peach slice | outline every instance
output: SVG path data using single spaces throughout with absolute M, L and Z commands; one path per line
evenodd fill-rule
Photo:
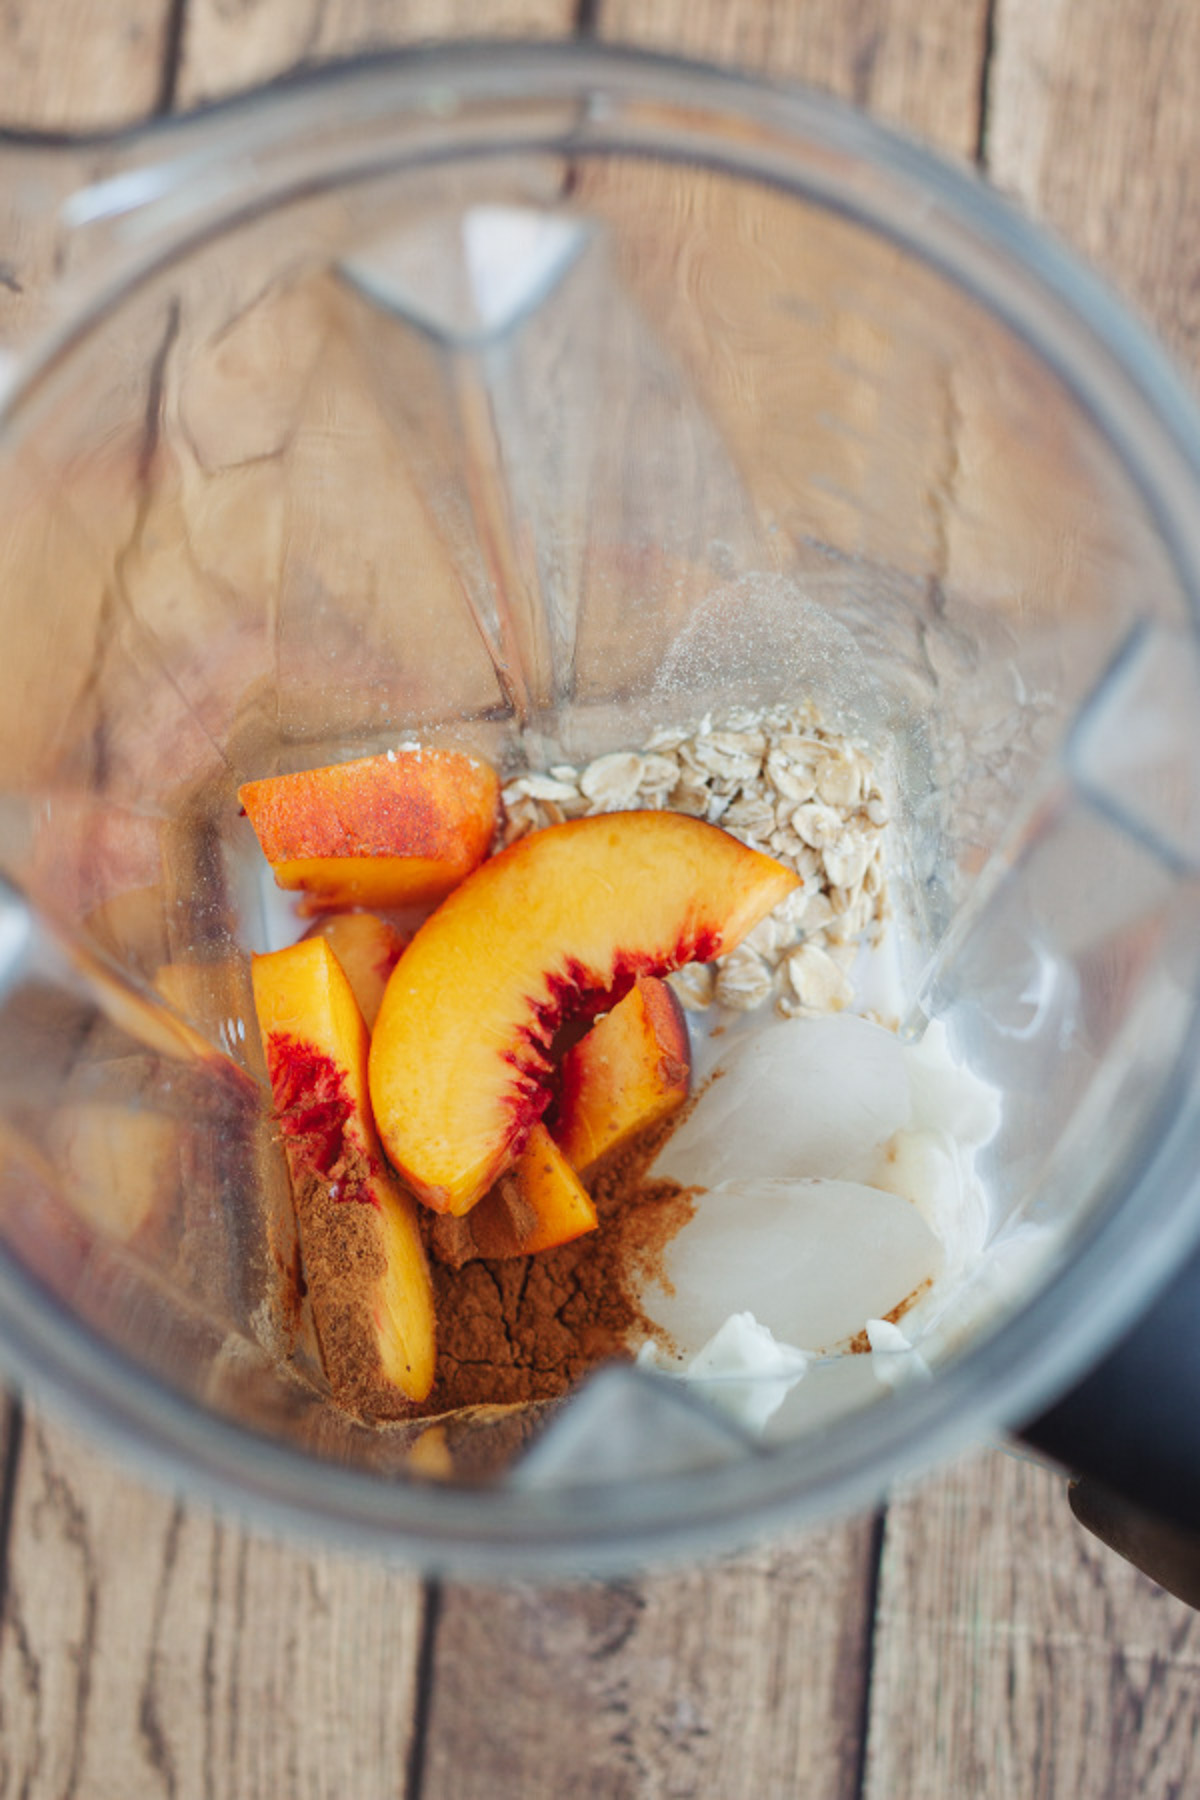
M 595 1206 L 574 1169 L 541 1123 L 534 1125 L 513 1170 L 520 1199 L 533 1215 L 528 1227 L 522 1219 L 518 1232 L 520 1254 L 535 1254 L 564 1244 L 597 1228 L 598 1220 Z
M 533 1254 L 563 1245 L 597 1228 L 599 1218 L 590 1196 L 544 1126 L 534 1125 L 525 1148 L 514 1164 L 465 1217 L 441 1216 L 433 1222 L 433 1253 L 454 1268 L 475 1258 L 500 1259 Z
M 254 994 L 275 1107 L 291 1175 L 308 1289 L 323 1362 L 334 1398 L 349 1410 L 371 1417 L 402 1416 L 429 1393 L 434 1378 L 435 1336 L 432 1287 L 413 1202 L 386 1171 L 371 1115 L 367 1079 L 368 1034 L 348 981 L 326 940 L 318 937 L 251 960 Z
M 49 1140 L 56 1160 L 67 1177 L 65 1191 L 73 1207 L 87 1223 L 125 1244 L 139 1237 L 154 1217 L 166 1215 L 179 1188 L 181 1151 L 185 1138 L 178 1121 L 150 1111 L 139 1111 L 103 1102 L 82 1101 L 61 1105 L 55 1116 Z
M 691 1069 L 690 1046 L 683 1010 L 669 986 L 655 977 L 638 976 L 632 989 L 562 1059 L 559 1113 L 554 1138 L 570 1166 L 582 1173 L 602 1156 L 675 1111 L 688 1096 Z
M 305 890 L 315 908 L 363 905 L 387 908 L 437 903 L 488 854 L 499 812 L 499 781 L 494 771 L 469 754 L 428 748 L 402 748 L 368 758 L 244 784 L 237 792 L 280 888 Z
M 327 941 L 346 975 L 368 1030 L 373 1029 L 388 979 L 407 941 L 406 937 L 386 920 L 367 912 L 327 914 L 305 932 L 306 939 L 319 935 Z
M 798 882 L 796 874 L 713 826 L 679 814 L 646 811 L 603 815 L 564 823 L 525 837 L 478 868 L 420 928 L 392 974 L 378 1018 L 370 1056 L 370 1085 L 378 1128 L 390 1158 L 417 1196 L 436 1211 L 464 1214 L 512 1162 L 548 1103 L 549 1046 L 559 1023 L 621 999 L 639 973 L 664 974 L 693 959 L 707 960 L 732 947 Z

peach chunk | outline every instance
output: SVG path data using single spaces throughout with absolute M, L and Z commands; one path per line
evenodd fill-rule
M 367 912 L 326 914 L 308 929 L 306 937 L 322 936 L 328 943 L 347 977 L 369 1032 L 373 1029 L 388 979 L 407 941 L 405 936 L 386 920 Z
M 688 1031 L 682 1008 L 668 985 L 656 978 L 639 976 L 632 990 L 567 1053 L 561 1065 L 561 1096 L 555 1138 L 569 1165 L 582 1173 L 605 1154 L 676 1110 L 688 1096 L 691 1065 Z
M 371 1114 L 367 1080 L 368 1033 L 348 982 L 327 942 L 319 937 L 252 959 L 254 994 L 275 1107 L 291 1177 L 308 1289 L 323 1362 L 335 1401 L 352 1411 L 368 1417 L 401 1416 L 429 1393 L 434 1377 L 435 1339 L 432 1287 L 413 1202 L 386 1170 Z
M 126 1244 L 139 1237 L 154 1218 L 168 1214 L 179 1190 L 181 1150 L 186 1140 L 178 1120 L 150 1111 L 141 1111 L 97 1101 L 68 1102 L 57 1109 L 49 1139 L 56 1161 L 66 1178 L 64 1190 L 74 1210 L 90 1225 Z
M 489 767 L 467 753 L 427 748 L 404 748 L 352 762 L 246 783 L 237 791 L 280 888 L 304 890 L 315 909 L 362 905 L 388 908 L 437 903 L 488 854 L 499 809 L 499 779 Z
M 454 1267 L 476 1258 L 498 1259 L 533 1254 L 563 1245 L 597 1228 L 598 1218 L 592 1199 L 544 1126 L 539 1123 L 530 1132 L 527 1145 L 512 1167 L 464 1218 L 442 1217 L 435 1222 L 435 1252 Z
M 525 1146 L 516 1163 L 514 1172 L 521 1199 L 534 1215 L 528 1228 L 522 1223 L 519 1233 L 521 1254 L 535 1254 L 564 1244 L 598 1227 L 597 1209 L 568 1161 L 540 1122 L 532 1128 Z
M 391 1160 L 420 1199 L 438 1212 L 465 1214 L 515 1158 L 548 1103 L 549 1047 L 560 1022 L 617 1002 L 641 973 L 660 974 L 731 949 L 798 881 L 794 873 L 712 825 L 679 814 L 646 811 L 603 815 L 559 824 L 522 839 L 478 868 L 420 928 L 392 974 L 378 1018 L 370 1056 L 371 1093 L 378 1127 Z

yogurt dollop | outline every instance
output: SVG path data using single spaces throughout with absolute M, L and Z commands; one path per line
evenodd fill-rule
M 891 1384 L 918 1370 L 910 1319 L 936 1317 L 943 1300 L 978 1264 L 988 1238 L 990 1209 L 973 1160 L 1001 1123 L 999 1095 L 954 1059 L 944 1029 L 935 1022 L 913 1046 L 861 1016 L 842 1014 L 814 1020 L 782 1020 L 733 1039 L 689 1117 L 662 1149 L 651 1173 L 697 1189 L 695 1215 L 667 1248 L 660 1273 L 646 1282 L 639 1303 L 659 1333 L 639 1359 L 694 1383 L 746 1425 L 760 1430 L 811 1364 L 868 1344 L 881 1379 Z

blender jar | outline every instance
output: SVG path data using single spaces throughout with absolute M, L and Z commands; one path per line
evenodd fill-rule
M 1186 1257 L 1200 1225 L 1195 1181 L 1200 537 L 1198 424 L 1168 365 L 1096 284 L 976 182 L 825 99 L 620 52 L 488 48 L 356 66 L 93 150 L 9 152 L 66 269 L 54 329 L 11 360 L 0 442 L 4 708 L 0 709 L 0 1070 L 0 1339 L 13 1367 L 173 1475 L 309 1529 L 486 1571 L 613 1566 L 870 1500 L 897 1470 L 1036 1411 L 1100 1355 Z M 979 1159 L 991 1206 L 988 1242 L 922 1346 L 929 1377 L 887 1389 L 866 1368 L 760 1441 L 733 1430 L 678 1386 L 624 1365 L 600 1372 L 522 1449 L 530 1421 L 509 1415 L 460 1421 L 436 1481 L 404 1432 L 369 1429 L 330 1408 L 294 1279 L 298 1254 L 284 1168 L 269 1124 L 247 957 L 300 929 L 268 890 L 235 793 L 240 781 L 384 750 L 404 735 L 473 748 L 508 775 L 642 744 L 655 727 L 802 702 L 873 751 L 896 816 L 889 873 L 905 1031 L 940 1020 L 966 1064 L 1003 1097 L 999 1127 Z M 502 1472 L 473 1479 L 481 1440 Z

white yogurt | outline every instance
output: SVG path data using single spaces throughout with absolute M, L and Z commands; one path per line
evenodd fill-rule
M 876 1373 L 891 1386 L 925 1370 L 913 1344 L 980 1261 L 989 1233 L 989 1205 L 974 1168 L 975 1154 L 999 1128 L 998 1094 L 955 1061 L 941 1025 L 931 1025 L 918 1045 L 906 1045 L 892 1032 L 855 1015 L 841 1014 L 814 1020 L 773 1020 L 761 1029 L 732 1034 L 691 1114 L 659 1154 L 651 1174 L 697 1189 L 695 1214 L 664 1252 L 661 1278 L 649 1278 L 638 1298 L 657 1333 L 642 1359 L 693 1383 L 752 1428 L 762 1429 L 809 1366 L 841 1358 L 855 1340 L 869 1342 Z M 902 1331 L 888 1315 L 904 1316 Z

